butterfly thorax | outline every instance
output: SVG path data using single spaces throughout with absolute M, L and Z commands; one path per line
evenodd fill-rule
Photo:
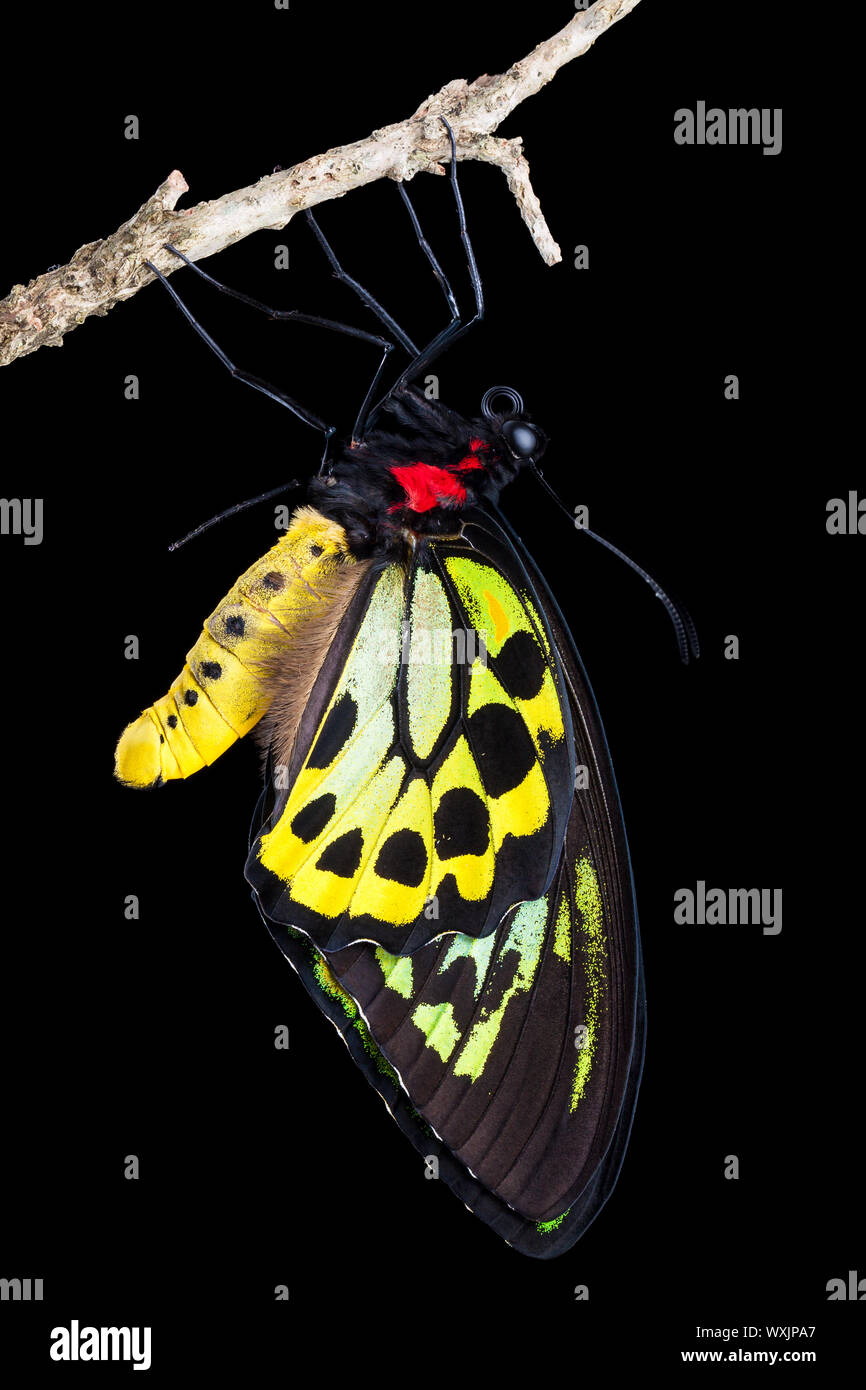
M 351 552 L 357 559 L 368 556 L 393 557 L 422 540 L 453 535 L 459 530 L 461 512 L 483 500 L 495 502 L 502 488 L 514 478 L 524 462 L 513 455 L 487 420 L 467 420 L 439 402 L 428 400 L 417 390 L 408 389 L 389 405 L 387 427 L 370 431 L 362 442 L 346 441 L 339 445 L 327 472 L 312 482 L 308 497 L 317 510 L 344 528 Z

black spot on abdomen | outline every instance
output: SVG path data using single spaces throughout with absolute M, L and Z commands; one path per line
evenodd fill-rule
M 541 692 L 547 667 L 538 642 L 529 632 L 517 631 L 508 638 L 493 663 L 495 672 L 512 698 L 532 699 Z
M 417 887 L 424 881 L 427 868 L 427 853 L 423 838 L 417 831 L 405 828 L 391 834 L 383 845 L 378 856 L 375 867 L 377 874 L 381 877 L 408 887 Z
M 355 701 L 348 693 L 343 693 L 330 711 L 307 761 L 307 767 L 321 769 L 329 767 L 348 740 L 354 728 L 357 715 L 357 707 Z
M 434 814 L 434 839 L 436 851 L 440 859 L 445 860 L 465 854 L 481 855 L 486 850 L 489 840 L 489 827 L 486 807 L 478 795 L 469 788 L 452 788 L 444 793 Z
M 474 753 L 485 791 L 489 797 L 496 798 L 518 786 L 523 780 L 536 760 L 535 749 L 525 723 L 515 710 L 501 704 L 493 703 L 482 706 L 468 721 L 470 745 Z
M 342 835 L 326 846 L 316 865 L 318 869 L 331 872 L 343 878 L 352 878 L 360 865 L 363 848 L 363 837 L 360 829 L 356 828 Z
M 314 841 L 324 829 L 332 817 L 336 806 L 336 796 L 330 792 L 324 794 L 302 807 L 296 814 L 291 823 L 291 831 L 306 844 Z

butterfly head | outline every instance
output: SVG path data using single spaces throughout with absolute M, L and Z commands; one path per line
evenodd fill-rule
M 538 427 L 526 417 L 522 398 L 512 387 L 494 386 L 485 393 L 481 403 L 482 414 L 502 454 L 508 455 L 517 467 L 537 462 L 546 447 L 546 437 Z M 505 409 L 497 408 L 497 402 L 506 402 Z

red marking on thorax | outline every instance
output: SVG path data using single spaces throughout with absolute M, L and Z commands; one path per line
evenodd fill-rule
M 407 508 L 417 512 L 424 512 L 449 502 L 464 502 L 467 496 L 466 489 L 455 475 L 463 471 L 482 469 L 486 466 L 476 454 L 490 449 L 488 443 L 481 439 L 471 439 L 470 452 L 455 464 L 450 464 L 443 468 L 419 461 L 407 465 L 393 466 L 389 470 L 404 489 L 407 501 L 389 507 L 389 513 Z
M 447 500 L 462 501 L 466 499 L 466 490 L 451 472 L 422 462 L 392 467 L 390 471 L 406 492 L 407 501 L 390 507 L 389 511 L 402 510 L 405 506 L 418 513 L 430 510 Z
M 468 469 L 477 469 L 485 467 L 478 457 L 473 453 L 464 456 L 453 468 L 457 471 Z

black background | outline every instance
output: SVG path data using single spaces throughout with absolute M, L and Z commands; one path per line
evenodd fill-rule
M 744 32 L 732 8 L 643 4 L 506 121 L 500 134 L 523 134 L 536 188 L 564 261 L 543 265 L 495 168 L 463 163 L 460 178 L 489 308 L 485 322 L 436 366 L 443 400 L 469 414 L 491 383 L 514 384 L 552 438 L 544 469 L 560 494 L 688 604 L 702 636 L 702 661 L 684 669 L 662 608 L 628 569 L 573 529 L 526 477 L 502 501 L 561 599 L 602 709 L 629 827 L 647 967 L 650 1030 L 645 1080 L 624 1172 L 608 1207 L 571 1253 L 546 1265 L 516 1256 L 433 1181 L 265 934 L 242 879 L 247 830 L 259 783 L 256 749 L 240 743 L 207 772 L 153 794 L 135 795 L 111 781 L 113 746 L 124 724 L 170 685 L 206 613 L 275 537 L 267 504 L 169 556 L 167 543 L 228 505 L 316 468 L 318 438 L 276 405 L 230 381 L 157 286 L 3 372 L 3 495 L 45 498 L 44 544 L 3 537 L 6 858 L 3 896 L 4 1216 L 0 1276 L 44 1277 L 45 1303 L 1 1306 L 3 1357 L 57 1380 L 77 1369 L 48 1362 L 49 1329 L 70 1321 L 153 1325 L 155 1378 L 202 1366 L 289 1369 L 305 1339 L 324 1375 L 376 1366 L 407 1339 L 396 1368 L 441 1378 L 461 1348 L 481 1375 L 495 1346 L 522 1347 L 576 1376 L 593 1348 L 611 1370 L 678 1365 L 700 1326 L 812 1324 L 821 1369 L 842 1357 L 860 1311 L 826 1299 L 826 1280 L 865 1266 L 849 1117 L 860 1083 L 853 955 L 862 927 L 855 839 L 846 805 L 857 757 L 851 660 L 860 538 L 826 535 L 825 502 L 858 486 L 852 462 L 814 446 L 808 414 L 822 388 L 820 343 L 805 372 L 803 315 L 813 291 L 798 252 L 811 231 L 802 196 L 811 130 L 771 24 Z M 501 71 L 572 17 L 570 6 L 270 6 L 262 2 L 229 12 L 98 12 L 84 25 L 57 7 L 44 13 L 38 65 L 11 44 L 4 177 L 17 196 L 1 259 L 4 292 L 121 224 L 175 166 L 189 181 L 188 207 L 406 116 L 449 79 Z M 373 361 L 364 349 L 299 326 L 271 324 L 182 275 L 172 281 L 231 355 L 347 427 Z M 344 261 L 422 341 L 445 311 L 394 189 L 380 183 L 320 208 L 320 221 Z M 284 231 L 251 236 L 205 268 L 274 304 L 377 326 L 330 274 L 302 218 Z M 784 152 L 674 144 L 674 111 L 697 103 L 784 108 Z M 675 926 L 672 895 L 701 878 L 710 886 L 783 888 L 784 928 Z M 464 305 L 471 303 L 446 180 L 418 176 L 412 198 Z M 338 1336 L 356 1318 L 367 1319 L 366 1341 Z M 140 1181 L 123 1179 L 125 1155 L 140 1156 Z M 725 1155 L 740 1156 L 740 1181 L 723 1179 Z M 272 1047 L 278 1023 L 292 1030 L 288 1053 Z M 726 374 L 739 375 L 741 400 L 724 400 Z M 289 272 L 274 269 L 274 246 L 290 246 Z M 573 268 L 573 247 L 588 244 L 590 270 Z M 123 918 L 128 893 L 140 895 L 140 921 Z M 740 636 L 740 660 L 723 659 L 726 635 Z M 126 635 L 140 637 L 141 660 L 124 660 Z M 139 376 L 141 400 L 124 400 L 126 375 Z M 124 117 L 139 116 L 140 139 L 124 140 Z

